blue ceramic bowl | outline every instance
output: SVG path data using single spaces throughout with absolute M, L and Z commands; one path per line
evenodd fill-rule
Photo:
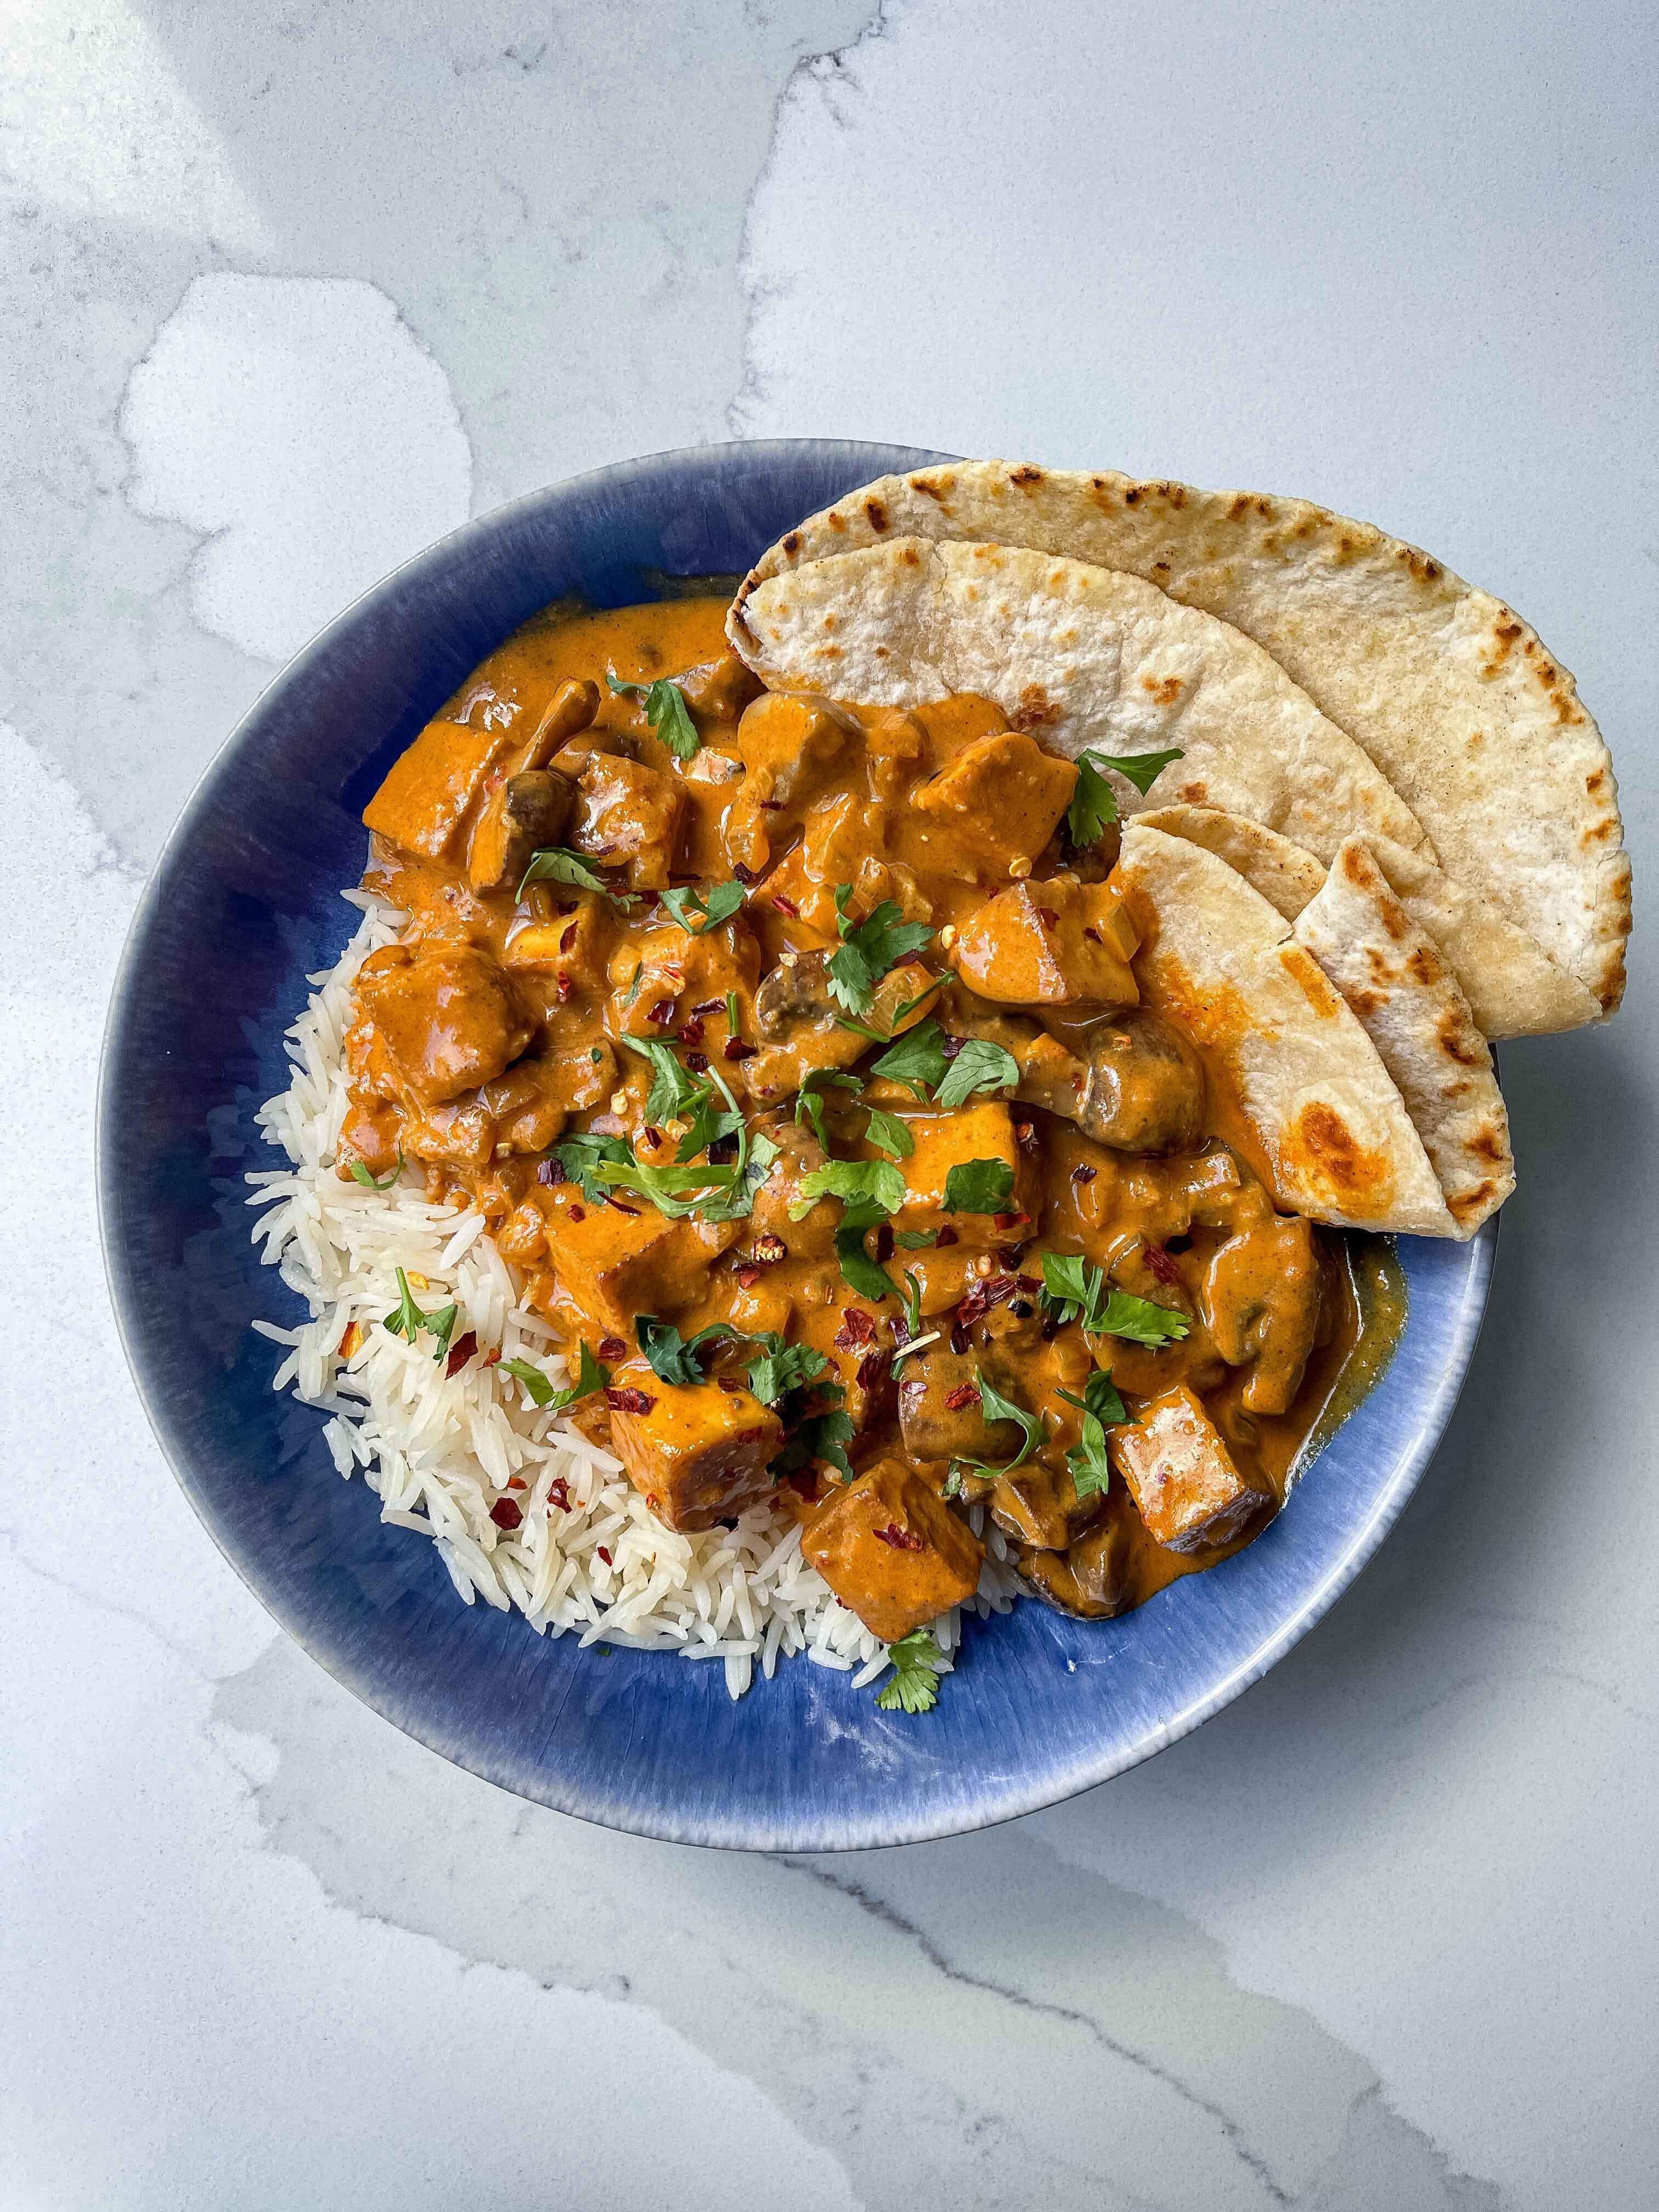
M 1189 1730 L 1260 1677 L 1326 1610 L 1378 1546 L 1426 1465 L 1453 1407 L 1477 1334 L 1496 1243 L 1492 1227 L 1468 1246 L 1403 1240 L 1411 1317 L 1390 1370 L 1253 1547 L 1116 1622 L 1084 1625 L 1031 1602 L 975 1631 L 932 1716 L 880 1712 L 872 1689 L 799 1660 L 733 1705 L 719 1669 L 618 1650 L 609 1657 L 536 1637 L 518 1617 L 460 1605 L 429 1542 L 380 1523 L 373 1492 L 334 1474 L 316 1413 L 268 1387 L 277 1353 L 250 1321 L 297 1318 L 299 1304 L 254 1257 L 241 1175 L 269 1162 L 251 1112 L 287 1081 L 281 1036 L 307 998 L 306 974 L 332 964 L 354 919 L 337 893 L 358 878 L 365 850 L 359 811 L 389 764 L 470 670 L 534 610 L 571 592 L 611 605 L 655 595 L 665 576 L 738 571 L 792 524 L 870 477 L 943 457 L 892 447 L 795 440 L 690 450 L 601 470 L 473 522 L 396 572 L 338 618 L 273 683 L 205 775 L 161 860 L 135 922 L 109 1017 L 100 1097 L 99 1176 L 106 1259 L 125 1346 L 155 1431 L 192 1504 L 231 1563 L 284 1627 L 332 1674 L 389 1720 L 447 1758 L 526 1797 L 605 1824 L 663 1838 L 793 1851 L 891 1844 L 974 1829 L 1057 1801 L 1123 1771 Z

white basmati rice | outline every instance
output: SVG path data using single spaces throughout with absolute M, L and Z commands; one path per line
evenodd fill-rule
M 286 1037 L 289 1086 L 258 1109 L 258 1128 L 291 1165 L 247 1175 L 260 1255 L 307 1303 L 312 1318 L 295 1330 L 256 1318 L 252 1327 L 285 1352 L 271 1383 L 329 1413 L 322 1431 L 334 1467 L 347 1480 L 359 1468 L 381 1500 L 381 1520 L 432 1539 L 461 1601 L 521 1612 L 537 1632 L 723 1662 L 727 1692 L 735 1700 L 750 1687 L 755 1660 L 769 1679 L 780 1658 L 800 1654 L 865 1686 L 887 1666 L 887 1649 L 834 1595 L 801 1554 L 798 1523 L 765 1502 L 748 1508 L 732 1527 L 686 1536 L 664 1528 L 611 1457 L 550 1413 L 536 1409 L 517 1381 L 475 1358 L 452 1378 L 422 1342 L 411 1345 L 378 1324 L 399 1302 L 395 1271 L 401 1266 L 426 1309 L 458 1303 L 457 1339 L 470 1328 L 482 1346 L 564 1374 L 548 1323 L 520 1302 L 520 1283 L 469 1206 L 428 1203 L 409 1175 L 388 1192 L 370 1191 L 335 1174 L 336 1151 L 348 1103 L 343 1041 L 356 970 L 367 953 L 394 939 L 398 917 L 362 892 L 347 892 L 362 922 L 334 969 L 310 978 L 314 995 Z M 981 1617 L 1009 1610 L 1018 1588 L 999 1531 L 985 1530 L 990 1553 L 973 1607 Z M 953 1613 L 934 1625 L 942 1651 L 958 1648 L 960 1620 Z M 519 1505 L 520 1525 L 503 1531 L 490 1515 L 503 1497 Z M 363 1339 L 345 1361 L 338 1347 L 354 1322 Z

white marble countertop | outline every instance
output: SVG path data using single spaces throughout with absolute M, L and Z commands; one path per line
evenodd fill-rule
M 1394 528 L 1514 600 L 1574 672 L 1616 751 L 1642 901 L 1655 861 L 1656 21 L 1640 0 L 1078 7 L 1069 0 L 9 0 L 0 47 L 0 2212 L 450 2206 L 1050 2207 L 1640 2208 L 1659 2198 L 1653 1844 L 1659 1801 L 1653 975 L 1638 938 L 1629 1003 L 1613 1026 L 1505 1053 L 1520 1170 L 1485 1337 L 1448 1441 L 1400 1528 L 1338 1610 L 1250 1696 L 1155 1762 L 1084 1800 L 977 1838 L 839 1860 L 761 1861 L 644 1844 L 528 1808 L 443 1765 L 354 1703 L 273 1628 L 196 1526 L 145 1429 L 106 1310 L 90 1185 L 90 1117 L 102 1005 L 137 890 L 191 781 L 278 663 L 363 584 L 468 514 L 591 464 L 676 444 L 767 432 L 844 434 L 1305 493 Z

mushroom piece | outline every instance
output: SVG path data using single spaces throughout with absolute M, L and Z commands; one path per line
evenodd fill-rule
M 538 769 L 507 778 L 488 801 L 474 829 L 469 850 L 468 875 L 473 889 L 481 892 L 518 886 L 538 848 L 557 844 L 567 829 L 577 793 L 573 781 L 555 769 Z
M 1073 1541 L 1064 1552 L 1022 1547 L 1018 1553 L 1018 1571 L 1041 1597 L 1056 1610 L 1083 1619 L 1108 1618 L 1124 1610 L 1131 1600 L 1132 1533 L 1121 1513 L 1109 1512 L 1106 1517 Z
M 1115 1149 L 1134 1153 L 1158 1153 L 1197 1148 L 1206 1132 L 1206 1091 L 1203 1066 L 1194 1048 L 1176 1027 L 1150 1009 L 1126 1009 L 1089 1031 L 1084 1088 L 1067 1111 L 1086 1136 Z

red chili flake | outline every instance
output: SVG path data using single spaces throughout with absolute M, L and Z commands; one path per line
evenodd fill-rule
M 555 1478 L 549 1486 L 547 1501 L 550 1507 L 556 1506 L 562 1511 L 568 1512 L 573 1510 L 573 1504 L 566 1480 L 562 1478 Z
M 783 803 L 772 799 L 763 799 L 757 802 L 762 811 L 781 811 Z
M 557 916 L 565 916 L 576 912 L 580 902 L 568 899 L 556 901 L 554 911 Z
M 860 1308 L 849 1306 L 844 1311 L 841 1326 L 833 1341 L 838 1349 L 851 1351 L 860 1344 L 873 1343 L 877 1331 L 872 1318 Z
M 518 1476 L 514 1476 L 509 1479 L 507 1487 L 509 1492 L 522 1492 L 529 1487 L 524 1478 Z
M 365 1333 L 361 1323 L 355 1321 L 346 1326 L 337 1349 L 337 1357 L 348 1361 L 361 1346 L 364 1339 Z
M 738 1267 L 735 1272 L 736 1281 L 740 1288 L 746 1290 L 751 1288 L 760 1278 L 763 1269 L 758 1265 L 747 1264 Z
M 799 909 L 797 904 L 782 894 L 774 894 L 769 902 L 776 910 L 792 918 L 799 918 Z
M 586 1218 L 586 1210 L 580 1203 L 573 1203 L 568 1209 L 568 1218 L 570 1221 L 578 1223 Z
M 751 885 L 758 880 L 760 872 L 748 868 L 742 862 L 732 862 L 732 870 L 735 879 L 747 886 Z
M 753 1255 L 755 1261 L 763 1267 L 775 1265 L 787 1256 L 787 1247 L 781 1238 L 774 1233 L 767 1232 L 755 1239 Z
M 1072 1170 L 1069 1180 L 1075 1184 L 1086 1185 L 1097 1178 L 1097 1170 L 1091 1166 L 1080 1165 Z
M 686 1020 L 677 1032 L 678 1041 L 685 1046 L 693 1046 L 702 1042 L 703 1033 L 703 1026 L 701 1019 L 693 1018 Z
M 1011 1298 L 1022 1280 L 1010 1273 L 986 1279 L 976 1284 L 960 1302 L 956 1310 L 957 1328 L 965 1328 L 979 1320 L 992 1307 Z
M 757 1049 L 755 1046 L 738 1036 L 734 1036 L 728 1038 L 723 1048 L 723 1056 L 729 1062 L 741 1061 L 753 1056 Z
M 556 978 L 556 999 L 560 1005 L 567 1004 L 572 996 L 574 987 L 572 979 L 568 974 L 560 970 Z
M 1098 931 L 1091 926 L 1085 926 L 1083 932 L 1085 938 L 1098 945 L 1102 944 L 1103 940 Z
M 659 1148 L 664 1140 L 661 1131 L 653 1125 L 647 1125 L 643 1133 L 646 1141 L 651 1149 Z
M 729 1395 L 737 1395 L 745 1387 L 738 1378 L 722 1376 L 716 1378 L 718 1389 Z
M 626 1356 L 627 1346 L 623 1340 L 615 1335 L 605 1335 L 601 1338 L 598 1348 L 598 1356 L 604 1360 L 619 1360 Z
M 604 1392 L 607 1404 L 612 1410 L 638 1415 L 648 1414 L 655 1404 L 655 1399 L 641 1389 L 631 1387 L 609 1387 Z
M 708 1065 L 707 1055 L 702 1052 L 693 1050 L 687 1054 L 687 1065 L 691 1073 L 701 1075 L 707 1073 Z
M 948 1224 L 939 1228 L 935 1239 L 936 1249 L 955 1245 L 959 1243 L 959 1233 Z
M 461 1370 L 476 1353 L 478 1348 L 476 1333 L 469 1330 L 455 1341 L 448 1352 L 446 1364 L 446 1376 L 453 1377 Z
M 878 1540 L 895 1549 L 915 1553 L 922 1552 L 926 1547 L 925 1538 L 896 1523 L 877 1529 L 873 1532 Z
M 1025 1121 L 1017 1121 L 1014 1126 L 1015 1142 L 1020 1150 L 1030 1156 L 1037 1156 L 1041 1152 L 1041 1142 L 1034 1124 Z
M 484 1368 L 489 1368 L 500 1363 L 502 1355 L 499 1347 L 494 1347 L 484 1355 L 482 1364 Z
M 817 1477 L 810 1471 L 803 1470 L 782 1477 L 783 1485 L 794 1490 L 805 1499 L 810 1502 L 816 1502 L 819 1495 Z
M 940 1048 L 947 1061 L 954 1060 L 961 1052 L 966 1042 L 964 1038 L 946 1034 L 942 1037 Z
M 1158 1281 L 1167 1285 L 1180 1282 L 1180 1271 L 1174 1260 L 1162 1247 L 1149 1243 L 1146 1249 L 1146 1259 L 1150 1272 Z
M 558 949 L 562 953 L 568 953 L 574 946 L 579 928 L 579 921 L 570 921 L 560 936 Z
M 952 1411 L 962 1410 L 978 1401 L 980 1394 L 976 1382 L 965 1382 L 948 1393 L 945 1401 L 947 1407 Z
M 994 1228 L 1000 1231 L 1005 1231 L 1029 1220 L 1030 1217 L 1023 1211 L 996 1213 L 993 1218 Z
M 1044 926 L 1050 930 L 1057 929 L 1059 920 L 1058 911 L 1044 907 L 1038 909 L 1039 916 Z
M 888 1378 L 888 1354 L 878 1346 L 866 1353 L 859 1364 L 855 1375 L 855 1382 L 859 1387 L 868 1391 L 876 1389 Z
M 894 1233 L 890 1223 L 883 1223 L 876 1230 L 874 1255 L 878 1264 L 884 1264 L 891 1258 L 895 1247 Z
M 599 1546 L 596 1547 L 596 1554 L 605 1565 L 608 1568 L 612 1567 L 614 1564 L 611 1553 L 606 1547 Z
M 654 1026 L 665 1027 L 673 1021 L 676 1010 L 676 1002 L 672 999 L 663 999 L 653 1004 L 648 1012 L 647 1018 Z
M 501 1529 L 509 1532 L 517 1528 L 523 1520 L 520 1506 L 510 1497 L 501 1497 L 490 1508 L 489 1518 Z
M 537 1172 L 538 1182 L 543 1185 L 555 1186 L 569 1180 L 561 1162 L 556 1157 L 549 1157 L 539 1163 Z
M 696 1004 L 690 1010 L 693 1017 L 705 1017 L 723 1012 L 725 1001 L 719 998 L 713 998 Z
M 630 1218 L 638 1218 L 641 1209 L 629 1206 L 613 1195 L 609 1195 L 605 1201 L 608 1206 L 621 1213 Z
M 1040 1293 L 1042 1286 L 1040 1279 L 1022 1273 L 1014 1276 L 1017 1288 L 1029 1294 L 1035 1295 Z
M 949 1340 L 952 1350 L 959 1355 L 965 1354 L 969 1348 L 970 1338 L 969 1328 L 959 1320 L 952 1323 Z

